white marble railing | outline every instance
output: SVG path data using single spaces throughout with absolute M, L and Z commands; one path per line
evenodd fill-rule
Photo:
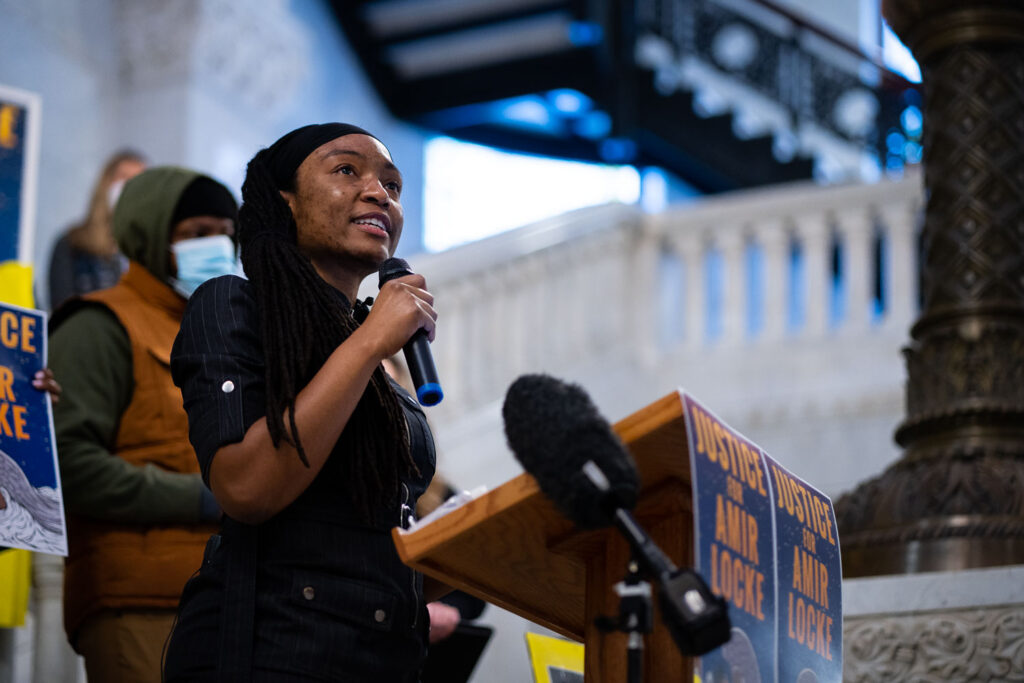
M 915 174 L 901 180 L 869 185 L 826 187 L 803 183 L 719 196 L 647 216 L 633 207 L 611 205 L 582 210 L 442 253 L 417 258 L 413 266 L 426 275 L 440 315 L 434 354 L 448 398 L 433 413 L 440 422 L 500 398 L 510 382 L 523 372 L 559 372 L 626 360 L 650 368 L 673 354 L 708 348 L 754 350 L 778 344 L 884 334 L 905 335 L 916 309 L 915 238 L 921 203 L 920 176 Z M 879 313 L 874 283 L 881 278 L 884 307 Z M 835 244 L 839 246 L 840 276 L 834 276 Z M 880 239 L 885 257 L 878 261 L 874 242 Z M 792 265 L 794 248 L 801 254 L 798 268 Z M 842 304 L 833 295 L 838 281 Z

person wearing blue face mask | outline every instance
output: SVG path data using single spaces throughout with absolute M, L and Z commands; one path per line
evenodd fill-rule
M 201 176 L 190 183 L 178 202 L 171 220 L 173 226 L 169 238 L 171 254 L 171 284 L 178 293 L 187 298 L 205 281 L 221 275 L 240 274 L 235 241 L 235 222 L 237 215 L 237 206 L 233 197 L 224 186 L 209 178 Z
M 198 564 L 221 510 L 202 480 L 188 436 L 187 418 L 169 370 L 170 352 L 189 296 L 204 279 L 237 272 L 234 240 L 237 205 L 229 190 L 213 179 L 183 168 L 157 167 L 128 180 L 114 210 L 113 229 L 120 251 L 129 259 L 128 269 L 115 286 L 71 300 L 55 311 L 50 326 L 50 365 L 65 391 L 54 407 L 54 421 L 68 525 L 69 551 L 65 569 L 64 621 L 70 643 L 84 657 L 89 680 L 160 681 L 160 654 L 172 626 L 182 588 Z

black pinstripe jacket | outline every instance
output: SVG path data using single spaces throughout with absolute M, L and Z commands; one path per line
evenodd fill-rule
M 382 523 L 373 526 L 360 523 L 345 495 L 337 462 L 346 455 L 337 447 L 313 483 L 291 506 L 263 524 L 250 526 L 225 518 L 220 535 L 212 538 L 201 570 L 186 584 L 178 620 L 165 656 L 165 681 L 323 681 L 415 683 L 424 655 L 428 623 L 422 592 L 422 577 L 401 563 L 390 538 L 390 528 L 399 522 L 401 510 L 380 510 Z M 205 479 L 215 451 L 221 446 L 241 440 L 249 426 L 265 414 L 263 351 L 259 339 L 259 313 L 247 280 L 226 275 L 203 284 L 190 299 L 172 355 L 172 374 L 182 390 L 193 442 Z M 405 409 L 413 454 L 421 476 L 402 482 L 403 504 L 412 508 L 434 473 L 436 455 L 425 416 L 413 398 L 395 384 Z M 339 306 L 349 304 L 340 294 Z

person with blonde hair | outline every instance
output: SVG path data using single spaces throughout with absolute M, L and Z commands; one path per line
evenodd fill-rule
M 146 160 L 139 152 L 127 149 L 116 153 L 107 160 L 93 188 L 86 217 L 63 234 L 53 248 L 49 271 L 49 287 L 50 307 L 53 311 L 62 303 L 71 297 L 110 287 L 116 284 L 128 262 L 120 255 L 113 233 L 111 223 L 113 208 L 125 182 L 146 169 Z

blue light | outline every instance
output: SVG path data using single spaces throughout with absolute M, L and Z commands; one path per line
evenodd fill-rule
M 511 122 L 538 127 L 547 127 L 551 125 L 552 121 L 551 113 L 543 101 L 535 97 L 524 97 L 505 101 L 500 106 L 500 116 Z
M 557 89 L 549 92 L 547 96 L 552 105 L 558 111 L 565 114 L 579 114 L 591 109 L 593 103 L 587 96 L 573 89 Z
M 902 99 L 907 106 L 914 106 L 919 108 L 922 104 L 922 100 L 920 92 L 915 89 L 908 88 L 902 92 Z
M 906 162 L 913 164 L 920 163 L 923 155 L 923 149 L 921 144 L 912 141 L 906 143 L 903 151 Z
M 494 122 L 500 115 L 493 103 L 480 103 L 455 107 L 434 112 L 424 115 L 420 121 L 423 125 L 429 128 L 444 129 L 459 128 Z
M 901 133 L 893 131 L 888 134 L 886 138 L 886 144 L 889 151 L 895 153 L 901 153 L 906 142 L 906 138 Z
M 598 139 L 606 136 L 610 133 L 612 125 L 611 117 L 606 112 L 599 110 L 594 110 L 587 113 L 575 122 L 574 129 L 577 135 L 589 139 Z
M 569 39 L 571 43 L 577 46 L 590 46 L 599 44 L 602 40 L 603 36 L 603 31 L 601 25 L 591 22 L 583 22 L 577 21 L 571 23 L 569 27 Z
M 900 118 L 902 126 L 909 136 L 916 138 L 921 135 L 923 122 L 923 117 L 919 108 L 915 106 L 909 106 L 902 111 Z
M 622 138 L 609 138 L 604 140 L 600 144 L 600 153 L 602 158 L 606 161 L 612 163 L 629 163 L 636 157 L 636 146 L 634 142 L 628 139 Z

